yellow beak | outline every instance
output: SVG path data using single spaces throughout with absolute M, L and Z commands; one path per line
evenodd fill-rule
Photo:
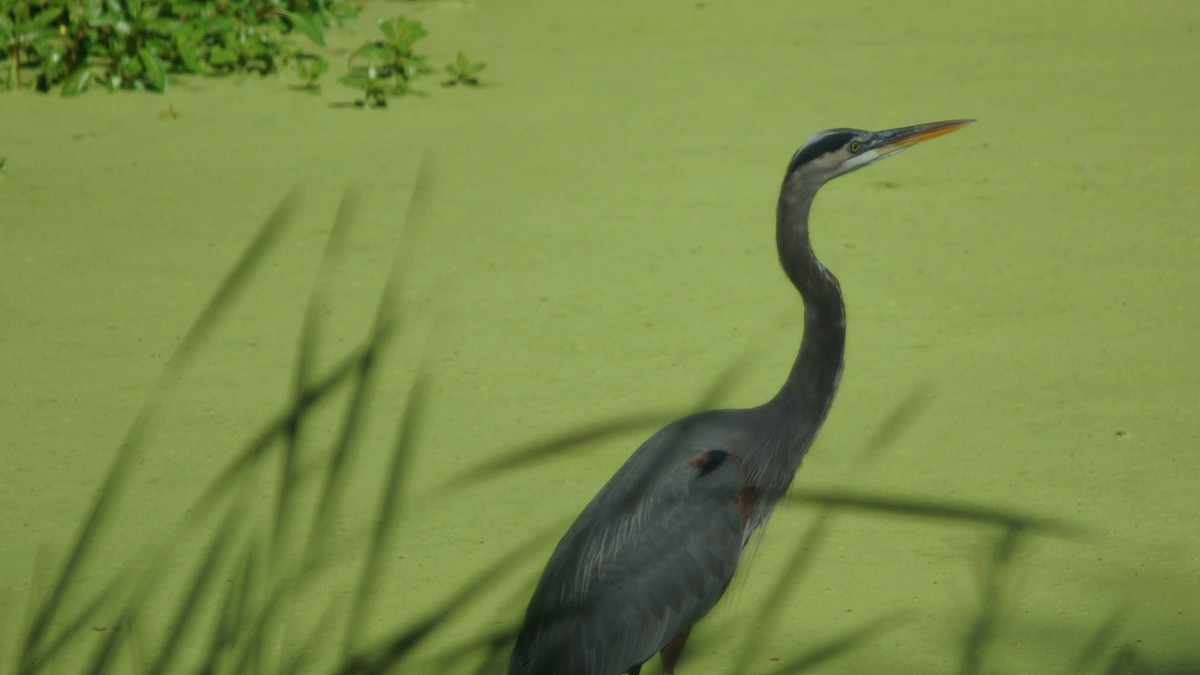
M 970 119 L 937 122 L 917 125 L 877 132 L 874 149 L 881 157 L 904 149 L 918 143 L 947 134 L 975 121 Z

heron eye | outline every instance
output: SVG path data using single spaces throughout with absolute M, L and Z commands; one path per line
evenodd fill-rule
M 851 153 L 856 153 L 860 150 L 860 145 L 858 141 L 854 141 L 849 144 L 849 149 Z

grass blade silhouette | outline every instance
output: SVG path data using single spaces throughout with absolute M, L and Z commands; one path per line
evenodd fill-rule
M 247 544 L 234 569 L 234 575 L 226 589 L 212 626 L 205 659 L 195 670 L 201 675 L 210 675 L 218 671 L 223 659 L 229 655 L 237 640 L 242 633 L 239 629 L 244 625 L 247 609 L 247 599 L 250 594 L 251 580 L 256 570 L 258 542 L 251 540 Z
M 792 675 L 814 669 L 856 648 L 900 623 L 903 614 L 896 614 L 869 623 L 840 637 L 827 641 L 816 647 L 770 671 L 770 675 Z
M 744 635 L 738 658 L 735 659 L 731 675 L 747 672 L 752 658 L 762 645 L 762 636 L 766 634 L 767 627 L 774 624 L 785 599 L 789 596 L 788 590 L 803 576 L 803 572 L 813 559 L 828 533 L 830 522 L 827 518 L 828 509 L 822 509 L 805 534 L 794 547 L 791 554 L 771 592 L 767 596 L 765 602 L 759 606 Z
M 98 647 L 90 665 L 83 672 L 89 675 L 100 675 L 111 670 L 113 660 L 116 654 L 120 635 L 118 630 L 109 630 Z M 122 620 L 118 622 L 116 626 L 127 626 L 131 624 L 131 614 L 126 614 Z
M 354 366 L 369 348 L 351 353 L 342 363 L 313 386 L 302 401 L 270 422 L 227 467 L 212 483 L 180 527 L 163 542 L 147 567 L 152 572 L 165 563 L 165 557 L 182 536 L 202 522 L 203 518 L 218 504 L 220 496 L 234 492 L 256 463 L 282 434 L 292 418 L 302 415 L 327 395 L 347 377 L 354 372 Z M 56 635 L 45 639 L 41 647 L 31 656 L 26 654 L 26 659 L 44 667 L 53 657 L 86 623 L 104 604 L 114 597 L 120 584 L 120 579 L 115 579 L 71 618 L 58 624 L 62 627 Z M 141 578 L 142 585 L 148 583 L 155 575 Z
M 307 299 L 293 375 L 292 407 L 299 408 L 313 384 L 313 372 L 321 335 L 320 317 L 326 290 L 336 260 L 344 253 L 350 227 L 358 211 L 358 200 L 355 192 L 347 190 L 342 197 L 332 229 L 326 243 L 316 277 Z M 292 512 L 291 503 L 301 441 L 303 414 L 289 417 L 284 431 L 284 451 L 281 459 L 280 482 L 277 494 L 276 516 L 273 534 L 273 548 L 281 545 L 289 531 L 288 515 Z
M 152 673 L 164 673 L 171 672 L 171 668 L 181 643 L 193 622 L 199 618 L 198 606 L 209 591 L 222 559 L 226 553 L 237 531 L 236 522 L 237 509 L 231 509 L 225 520 L 218 527 L 190 584 L 188 591 L 179 607 L 168 631 L 167 636 L 159 651 L 158 657 L 148 671 Z
M 1002 590 L 1004 586 L 1004 575 L 1010 566 L 1016 551 L 1024 535 L 1024 531 L 1018 526 L 1010 526 L 1005 528 L 994 546 L 983 580 L 982 598 L 980 610 L 972 624 L 965 640 L 960 674 L 965 675 L 977 675 L 981 670 L 986 649 L 994 639 L 996 627 L 999 620 Z
M 468 583 L 463 586 L 440 606 L 413 625 L 389 638 L 380 645 L 350 656 L 336 672 L 340 675 L 362 675 L 389 672 L 407 658 L 415 648 L 502 575 L 506 574 L 538 548 L 539 544 L 548 539 L 554 533 L 544 533 L 522 544 L 492 564 Z
M 47 638 L 42 644 L 39 651 L 32 655 L 31 659 L 36 662 L 43 668 L 53 663 L 68 642 L 85 630 L 86 626 L 99 614 L 100 610 L 114 601 L 126 581 L 118 577 L 114 577 L 81 608 L 77 610 L 71 618 L 65 621 L 60 621 L 55 635 Z
M 440 672 L 448 672 L 463 662 L 473 658 L 482 657 L 480 664 L 473 672 L 479 675 L 502 672 L 504 667 L 508 650 L 516 638 L 517 627 L 495 630 L 482 634 L 443 650 L 431 660 L 438 666 Z
M 284 434 L 289 426 L 296 424 L 296 418 L 306 414 L 327 396 L 331 395 L 334 389 L 359 373 L 363 367 L 363 363 L 373 360 L 379 348 L 379 342 L 372 341 L 346 355 L 327 373 L 319 379 L 285 411 L 268 422 L 243 448 L 210 485 L 204 494 L 197 502 L 198 508 L 190 514 L 193 521 L 209 513 L 209 509 L 218 503 L 221 496 L 230 492 L 239 484 L 238 477 L 246 475 Z M 373 336 L 377 341 L 385 336 Z
M 306 662 L 307 655 L 316 652 L 324 641 L 331 640 L 336 633 L 335 623 L 344 603 L 340 599 L 333 601 L 328 604 L 313 629 L 298 648 L 294 650 L 292 655 L 279 671 L 279 675 L 289 675 L 301 672 Z
M 321 332 L 321 317 L 324 313 L 326 290 L 334 277 L 337 265 L 348 246 L 352 225 L 359 210 L 357 192 L 350 188 L 343 192 L 332 228 L 326 242 L 314 281 L 307 297 L 293 372 L 291 398 L 294 406 L 302 404 L 314 379 L 314 365 L 317 359 Z M 303 550 L 303 542 L 298 541 L 302 535 L 294 531 L 296 514 L 300 507 L 296 502 L 301 469 L 302 436 L 307 413 L 289 417 L 285 428 L 277 475 L 277 484 L 268 572 L 270 578 L 277 578 L 285 572 L 285 566 Z M 286 654 L 290 644 L 288 633 L 289 622 L 283 622 L 272 637 Z M 361 364 L 356 375 L 361 375 Z
M 1111 646 L 1116 641 L 1128 613 L 1126 609 L 1116 608 L 1096 631 L 1075 659 L 1069 672 L 1075 673 L 1089 670 L 1099 662 L 1100 658 Z
M 935 388 L 931 381 L 915 386 L 908 394 L 877 427 L 875 431 L 859 453 L 858 460 L 867 462 L 876 461 L 923 415 L 933 401 Z
M 481 464 L 447 480 L 441 487 L 444 492 L 450 492 L 488 479 L 500 471 L 523 467 L 571 449 L 634 431 L 657 428 L 689 413 L 711 409 L 734 386 L 737 376 L 743 371 L 744 357 L 727 368 L 715 379 L 692 409 L 683 411 L 662 410 L 655 412 L 616 417 L 593 423 L 523 445 L 495 459 Z
M 151 420 L 158 410 L 157 404 L 167 389 L 173 385 L 196 348 L 207 338 L 218 321 L 250 279 L 259 262 L 280 234 L 295 207 L 297 191 L 293 190 L 276 208 L 202 310 L 168 360 L 120 445 L 116 456 L 108 472 L 49 594 L 37 609 L 22 646 L 19 673 L 29 675 L 40 671 L 40 665 L 29 658 L 38 651 L 56 614 L 65 601 L 67 592 L 75 583 L 77 575 L 91 546 L 120 491 L 131 466 L 135 449 L 140 446 Z
M 367 394 L 373 384 L 372 371 L 377 350 L 372 350 L 371 357 L 360 362 L 352 394 L 336 445 L 330 457 L 329 464 L 308 538 L 310 545 L 319 539 L 330 523 L 344 486 L 344 466 L 351 457 Z M 402 238 L 396 249 L 388 278 L 381 293 L 369 339 L 372 345 L 381 346 L 398 322 L 392 311 L 399 301 L 407 268 L 404 264 L 406 252 Z M 408 230 L 416 229 L 423 220 L 432 195 L 433 176 L 428 161 L 423 158 L 418 168 L 417 179 L 412 191 L 404 223 Z
M 935 501 L 901 497 L 858 494 L 848 491 L 826 491 L 806 489 L 794 492 L 784 499 L 791 503 L 823 506 L 843 510 L 852 510 L 907 517 L 918 517 L 944 520 L 972 522 L 1033 531 L 1064 537 L 1082 536 L 1087 532 L 1078 526 L 1054 519 L 1029 516 L 986 506 Z
M 388 472 L 381 494 L 369 547 L 366 552 L 348 617 L 344 642 L 343 654 L 347 656 L 360 648 L 355 639 L 362 633 L 362 625 L 366 617 L 369 599 L 374 596 L 381 560 L 386 547 L 388 536 L 393 528 L 398 508 L 403 476 L 421 424 L 426 395 L 425 376 L 423 370 L 419 369 L 400 422 Z

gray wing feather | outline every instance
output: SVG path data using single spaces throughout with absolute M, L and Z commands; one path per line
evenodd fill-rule
M 737 498 L 744 482 L 740 466 L 731 455 L 714 466 L 696 467 L 687 461 L 711 448 L 698 448 L 680 438 L 680 430 L 669 427 L 650 439 L 605 486 L 559 543 L 534 594 L 510 664 L 509 675 L 616 675 L 645 661 L 708 612 L 722 595 L 736 568 L 743 542 L 743 521 Z

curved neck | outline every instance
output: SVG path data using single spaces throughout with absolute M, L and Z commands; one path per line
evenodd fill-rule
M 776 234 L 779 258 L 785 272 L 802 297 L 805 308 L 804 331 L 798 355 L 783 387 L 769 405 L 800 424 L 797 430 L 805 450 L 828 411 L 840 377 L 845 341 L 845 312 L 839 285 L 836 279 L 817 259 L 811 247 L 808 226 L 809 212 L 819 184 L 809 184 L 806 176 L 798 172 L 786 178 L 778 203 Z

